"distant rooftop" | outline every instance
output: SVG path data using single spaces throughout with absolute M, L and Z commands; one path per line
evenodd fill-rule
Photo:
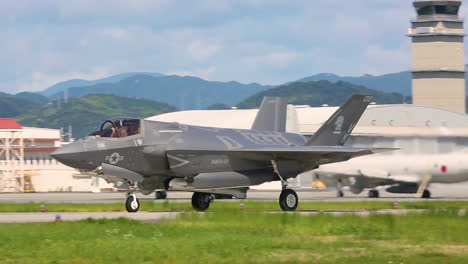
M 11 118 L 0 118 L 0 129 L 22 129 L 22 127 L 15 119 Z

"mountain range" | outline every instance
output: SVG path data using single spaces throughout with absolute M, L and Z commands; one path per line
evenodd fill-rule
M 143 98 L 167 103 L 176 107 L 182 110 L 199 109 L 204 109 L 211 105 L 219 103 L 233 106 L 249 96 L 272 87 L 253 83 L 251 84 L 244 84 L 237 82 L 224 82 L 208 81 L 197 77 L 169 75 L 155 77 L 151 75 L 138 74 L 113 82 L 100 82 L 89 86 L 71 87 L 66 88 L 68 97 L 72 98 L 76 98 L 91 94 L 109 94 L 126 97 L 135 98 Z M 66 92 L 63 90 L 51 96 L 53 98 L 63 98 Z M 50 88 L 43 92 L 43 94 L 50 94 Z M 64 84 L 60 84 L 60 89 L 63 89 Z M 58 90 L 57 85 L 52 90 Z
M 22 125 L 53 128 L 65 128 L 72 124 L 74 137 L 82 137 L 90 131 L 100 122 L 108 118 L 118 116 L 145 117 L 178 110 L 170 102 L 184 106 L 190 109 L 198 108 L 211 109 L 228 109 L 235 104 L 240 108 L 254 108 L 258 106 L 263 96 L 279 96 L 288 97 L 289 103 L 317 106 L 324 104 L 335 105 L 341 105 L 352 93 L 363 93 L 373 95 L 376 103 L 403 103 L 403 95 L 396 93 L 389 93 L 373 90 L 362 86 L 340 81 L 336 82 L 324 81 L 299 81 L 275 87 L 265 86 L 254 84 L 247 85 L 234 82 L 212 82 L 193 77 L 167 76 L 156 77 L 138 74 L 112 83 L 99 83 L 89 86 L 68 88 L 69 99 L 65 100 L 59 93 L 49 97 L 36 93 L 0 94 L 0 109 L 1 117 L 15 117 Z M 53 100 L 54 96 L 61 98 Z M 177 98 L 185 100 L 181 102 Z
M 298 82 L 291 83 L 260 92 L 246 99 L 237 105 L 238 108 L 257 108 L 260 104 L 264 96 L 276 96 L 288 98 L 288 103 L 296 105 L 301 105 L 320 106 L 324 104 L 332 106 L 338 106 L 344 103 L 349 96 L 353 94 L 364 94 L 373 95 L 372 101 L 379 104 L 396 104 L 403 103 L 404 99 L 403 95 L 396 93 L 389 93 L 373 90 L 361 85 L 357 85 L 342 81 L 332 82 L 325 80 L 318 81 Z
M 374 90 L 393 93 L 394 92 L 399 93 L 405 96 L 411 96 L 411 81 L 412 77 L 411 72 L 407 71 L 387 74 L 375 76 L 371 75 L 365 75 L 358 77 L 345 76 L 341 76 L 329 73 L 323 73 L 314 75 L 300 79 L 299 82 L 326 80 L 332 82 L 340 82 L 338 81 L 353 83 L 351 84 L 361 85 Z
M 411 94 L 411 72 L 392 73 L 378 76 L 366 75 L 359 77 L 342 76 L 326 73 L 309 76 L 296 81 L 277 86 L 263 85 L 254 83 L 244 84 L 237 82 L 220 82 L 204 80 L 200 78 L 187 76 L 164 75 L 159 73 L 128 72 L 96 80 L 71 80 L 58 83 L 39 93 L 27 92 L 8 94 L 0 92 L 0 117 L 15 117 L 22 125 L 55 128 L 72 126 L 76 137 L 84 136 L 101 121 L 110 117 L 123 116 L 146 117 L 171 111 L 197 109 L 228 109 L 233 106 L 240 108 L 256 108 L 264 96 L 280 96 L 287 97 L 290 104 L 318 106 L 325 104 L 334 106 L 342 104 L 348 96 L 354 93 L 363 93 L 373 95 L 375 103 L 389 104 L 406 102 Z
M 56 94 L 64 91 L 69 88 L 76 87 L 80 87 L 91 86 L 96 84 L 107 83 L 115 83 L 127 78 L 137 75 L 144 75 L 156 77 L 165 76 L 159 73 L 141 72 L 126 72 L 128 73 L 123 73 L 95 80 L 91 80 L 75 79 L 65 81 L 57 83 L 46 89 L 40 92 L 43 96 L 52 96 Z

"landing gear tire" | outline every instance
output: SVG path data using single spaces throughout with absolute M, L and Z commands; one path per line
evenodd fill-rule
M 431 194 L 429 190 L 425 189 L 422 194 L 421 198 L 425 198 L 426 199 L 431 198 Z
M 369 198 L 379 198 L 379 191 L 377 190 L 369 190 L 368 195 Z
M 198 211 L 204 211 L 208 209 L 212 199 L 211 195 L 207 193 L 204 193 L 194 192 L 192 196 L 192 208 Z
M 283 211 L 295 211 L 298 205 L 298 197 L 295 191 L 291 189 L 284 189 L 281 193 L 279 199 L 279 204 L 280 206 Z
M 140 207 L 140 203 L 138 197 L 137 199 L 135 195 L 129 195 L 126 200 L 126 210 L 131 213 L 133 212 L 137 212 L 138 211 Z
M 167 192 L 165 191 L 156 191 L 155 194 L 155 199 L 157 200 L 162 199 L 166 199 L 167 195 Z
M 340 190 L 338 191 L 337 192 L 337 197 L 344 197 L 344 192 Z

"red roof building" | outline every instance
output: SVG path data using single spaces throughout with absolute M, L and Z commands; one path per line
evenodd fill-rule
M 11 118 L 0 118 L 0 129 L 22 129 L 22 127 L 15 119 Z

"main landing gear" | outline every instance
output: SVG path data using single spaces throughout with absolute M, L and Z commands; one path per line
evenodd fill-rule
M 192 196 L 192 206 L 195 210 L 200 211 L 204 211 L 208 209 L 210 204 L 213 200 L 213 195 L 206 193 L 194 192 Z
M 280 206 L 283 211 L 295 211 L 298 205 L 298 197 L 295 191 L 291 189 L 283 189 L 281 193 L 279 198 L 279 202 Z
M 431 194 L 429 190 L 425 189 L 422 194 L 421 197 L 422 198 L 427 198 L 425 199 L 431 198 Z
M 155 199 L 158 200 L 166 199 L 167 197 L 167 192 L 165 191 L 156 191 L 155 194 Z
M 339 179 L 336 185 L 337 191 L 337 196 L 338 198 L 343 197 L 344 197 L 344 193 L 342 189 L 342 183 L 341 179 Z
M 368 195 L 369 198 L 379 198 L 379 191 L 377 190 L 369 190 Z
M 275 173 L 277 174 L 281 181 L 282 187 L 282 191 L 279 198 L 279 204 L 282 210 L 285 211 L 295 211 L 298 205 L 299 201 L 298 197 L 295 191 L 287 188 L 288 186 L 288 182 L 280 175 L 276 162 L 273 160 L 271 160 L 272 165 Z

